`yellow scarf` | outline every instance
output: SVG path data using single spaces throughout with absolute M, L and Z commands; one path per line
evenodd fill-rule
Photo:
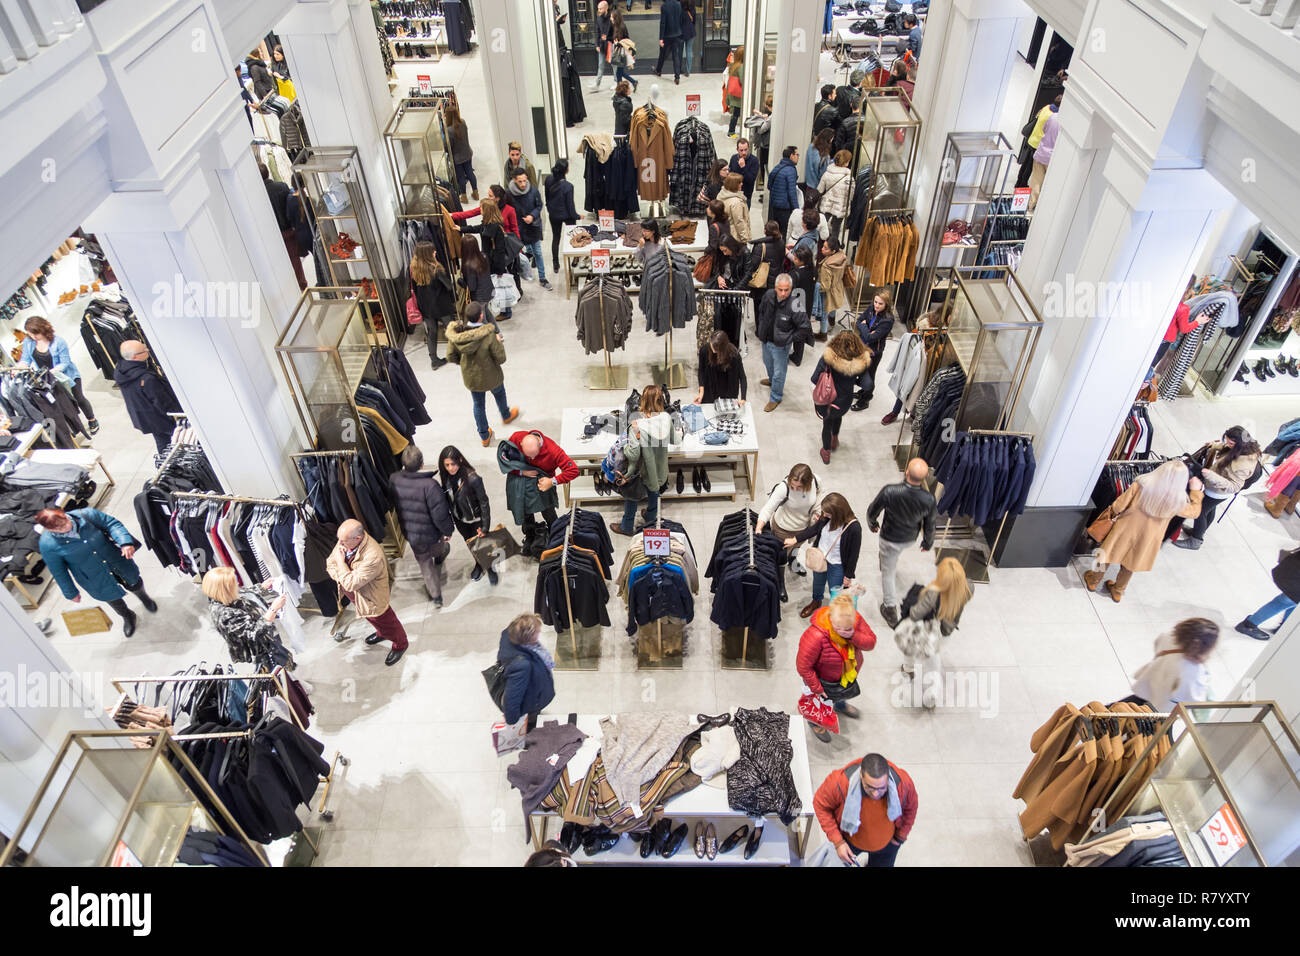
M 828 633 L 833 646 L 841 656 L 843 660 L 843 667 L 840 682 L 841 687 L 847 687 L 857 679 L 855 648 L 850 639 L 841 638 L 836 631 L 833 624 L 827 619 Z

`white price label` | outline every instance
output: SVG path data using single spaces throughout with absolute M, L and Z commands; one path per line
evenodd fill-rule
M 1216 866 L 1223 866 L 1241 849 L 1246 845 L 1246 839 L 1229 805 L 1225 803 L 1219 809 L 1200 829 L 1199 833 L 1210 851 Z
M 602 232 L 614 232 L 615 228 L 615 217 L 612 210 L 599 210 L 598 217 L 599 230 Z
M 1023 213 L 1028 210 L 1031 192 L 1031 188 L 1026 187 L 1015 189 L 1010 207 L 1012 212 L 1019 213 Z
M 417 81 L 419 90 L 422 95 L 426 95 L 430 94 L 432 90 L 431 77 L 428 75 L 417 75 Z
M 593 249 L 591 252 L 591 260 L 593 272 L 598 273 L 607 273 L 610 271 L 611 253 L 609 249 Z
M 700 94 L 686 94 L 686 112 L 688 116 L 699 116 L 701 113 L 701 98 Z
M 670 553 L 670 531 L 666 529 L 645 528 L 643 532 L 643 548 L 645 556 L 654 557 L 668 557 Z

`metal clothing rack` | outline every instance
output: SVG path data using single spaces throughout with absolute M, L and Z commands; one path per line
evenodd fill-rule
M 698 313 L 700 312 L 699 305 L 702 300 L 717 297 L 725 297 L 729 296 L 742 297 L 742 309 L 744 309 L 744 303 L 752 301 L 750 291 L 746 289 L 722 289 L 700 288 L 696 290 L 697 302 L 697 323 L 699 322 Z M 745 332 L 745 319 L 743 315 L 740 324 L 741 337 L 743 340 Z M 737 349 L 741 349 L 743 342 L 737 341 L 732 343 Z M 716 308 L 714 318 L 714 329 L 717 330 L 716 317 Z
M 669 244 L 665 239 L 664 246 L 664 254 L 668 262 L 668 281 L 669 323 L 665 341 L 665 358 L 662 366 L 652 364 L 652 377 L 655 384 L 671 388 L 680 388 L 685 386 L 686 382 L 684 363 L 672 361 L 672 313 L 674 306 L 673 281 L 673 265 Z
M 603 367 L 594 368 L 589 371 L 588 388 L 592 390 L 622 390 L 628 386 L 628 369 L 624 366 L 616 366 L 611 363 L 611 356 L 607 336 L 603 295 L 603 283 L 598 283 L 598 297 L 602 335 Z
M 259 498 L 235 495 L 203 492 L 171 492 L 171 497 L 220 502 L 249 503 L 272 506 L 301 508 L 301 503 L 290 499 L 279 498 L 273 499 Z
M 746 571 L 757 569 L 754 547 L 754 521 L 750 520 L 751 516 L 757 517 L 750 504 L 746 504 L 744 509 L 749 556 Z M 748 662 L 748 645 L 751 627 L 747 625 L 742 629 L 741 644 L 741 652 L 738 665 L 728 668 L 724 645 L 721 666 L 728 669 L 759 669 L 749 667 Z M 764 641 L 763 669 L 766 669 L 767 643 Z
M 656 656 L 654 659 L 656 668 L 663 668 L 668 666 L 665 662 L 663 643 L 663 618 L 658 618 L 655 622 Z M 645 630 L 644 624 L 638 631 L 638 667 L 641 666 L 640 642 Z M 662 530 L 662 507 L 663 503 L 661 498 L 660 505 L 660 510 L 656 518 L 655 529 Z M 663 558 L 656 557 L 649 559 L 654 563 L 661 565 L 667 561 Z M 683 665 L 679 654 L 675 667 L 679 668 Z M 684 652 L 684 624 L 683 626 L 682 654 Z M 644 535 L 642 539 L 644 550 Z
M 113 710 L 115 715 L 124 700 L 133 691 L 128 691 L 124 685 L 132 685 L 134 689 L 139 684 L 161 684 L 202 683 L 212 681 L 242 680 L 248 682 L 271 681 L 280 697 L 288 701 L 287 688 L 279 675 L 272 673 L 244 674 L 230 673 L 205 675 L 175 675 L 159 677 L 115 678 L 110 682 L 123 696 Z M 192 735 L 173 735 L 173 739 L 180 740 L 216 738 L 242 735 L 242 733 L 229 732 L 218 734 Z M 297 727 L 302 731 L 306 729 L 294 709 L 290 706 L 290 712 Z

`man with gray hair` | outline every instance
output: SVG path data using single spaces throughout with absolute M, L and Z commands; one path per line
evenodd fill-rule
M 863 93 L 862 87 L 868 75 L 862 69 L 856 69 L 851 72 L 848 85 L 839 87 L 835 91 L 834 103 L 838 111 L 841 122 L 858 109 Z
M 143 342 L 128 339 L 120 345 L 121 360 L 114 370 L 113 377 L 120 390 L 133 426 L 139 431 L 153 436 L 159 455 L 168 447 L 176 423 L 167 413 L 180 412 L 181 408 L 169 384 L 149 367 L 150 350 Z
M 443 563 L 450 549 L 449 541 L 455 529 L 448 499 L 433 471 L 421 471 L 424 461 L 421 450 L 412 443 L 403 450 L 401 457 L 402 469 L 390 477 L 401 527 L 420 568 L 427 592 L 437 608 L 443 607 L 442 587 L 445 570 Z
M 792 294 L 793 283 L 789 273 L 781 273 L 776 279 L 774 288 L 767 291 L 759 303 L 756 321 L 756 334 L 761 343 L 764 365 L 769 376 L 760 382 L 770 387 L 769 399 L 764 409 L 767 413 L 775 410 L 782 401 L 784 384 L 790 355 L 795 342 L 813 343 L 813 333 L 807 312 L 809 304 L 803 300 L 803 293 Z
M 385 660 L 387 667 L 396 664 L 408 649 L 408 638 L 400 619 L 391 607 L 388 568 L 382 545 L 367 533 L 361 522 L 349 518 L 338 526 L 337 544 L 328 557 L 326 563 L 327 574 L 337 583 L 340 597 L 348 597 L 358 616 L 366 618 L 375 629 L 363 642 L 371 646 L 386 640 L 391 641 L 391 649 Z

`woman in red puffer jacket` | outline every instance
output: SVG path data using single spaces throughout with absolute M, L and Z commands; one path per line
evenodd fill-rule
M 849 718 L 857 718 L 861 713 L 846 701 L 858 695 L 857 674 L 863 662 L 863 652 L 874 649 L 877 637 L 855 608 L 853 598 L 846 594 L 836 595 L 828 607 L 820 608 L 813 613 L 810 625 L 801 637 L 796 659 L 796 669 L 810 691 L 832 700 L 837 711 Z M 814 736 L 827 743 L 831 737 L 827 730 L 809 721 Z

